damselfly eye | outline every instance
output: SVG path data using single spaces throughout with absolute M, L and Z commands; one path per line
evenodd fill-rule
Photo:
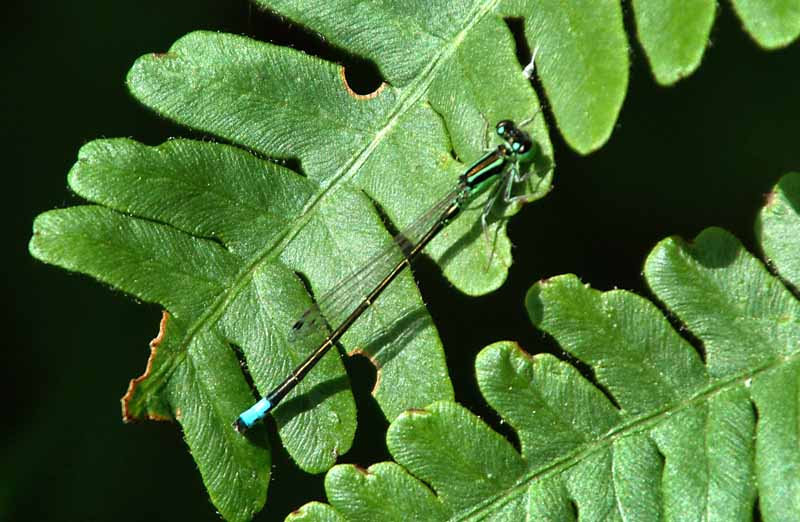
M 497 134 L 507 140 L 509 134 L 515 129 L 515 125 L 513 121 L 509 120 L 502 120 L 496 124 L 496 130 Z

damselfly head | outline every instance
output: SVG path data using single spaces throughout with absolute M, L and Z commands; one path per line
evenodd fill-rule
M 500 120 L 496 125 L 496 131 L 497 135 L 508 141 L 508 133 L 516 129 L 515 123 L 511 120 Z
M 528 133 L 522 130 L 511 120 L 501 120 L 496 126 L 496 133 L 504 139 L 506 148 L 509 152 L 517 156 L 519 160 L 526 161 L 533 148 L 533 142 Z

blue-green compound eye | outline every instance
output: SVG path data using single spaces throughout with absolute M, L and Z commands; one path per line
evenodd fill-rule
M 518 152 L 519 151 L 521 147 L 521 143 L 517 142 L 514 142 L 512 145 L 512 149 L 516 152 Z
M 515 124 L 510 120 L 500 120 L 496 125 L 496 131 L 499 136 L 506 138 L 508 133 L 512 132 L 515 128 Z

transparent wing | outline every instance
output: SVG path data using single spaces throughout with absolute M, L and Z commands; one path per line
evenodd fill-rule
M 389 275 L 398 263 L 402 262 L 412 249 L 439 220 L 444 212 L 463 193 L 463 186 L 459 184 L 420 216 L 408 227 L 389 240 L 361 267 L 343 279 L 318 299 L 316 303 L 306 310 L 292 326 L 291 336 L 296 337 L 303 337 L 321 330 L 327 334 L 329 328 L 334 328 L 341 324 L 374 288 Z

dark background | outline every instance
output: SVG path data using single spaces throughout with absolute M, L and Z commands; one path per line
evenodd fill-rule
M 146 0 L 130 4 L 92 0 L 76 3 L 39 1 L 2 7 L 3 72 L 3 219 L 10 234 L 4 250 L 5 341 L 0 377 L 4 413 L 0 433 L 0 520 L 68 520 L 217 519 L 177 426 L 170 423 L 121 424 L 119 400 L 130 378 L 143 371 L 150 339 L 155 336 L 161 312 L 92 281 L 33 260 L 26 251 L 34 216 L 43 211 L 80 203 L 66 188 L 66 175 L 81 145 L 99 137 L 129 136 L 151 145 L 188 132 L 158 118 L 128 96 L 123 79 L 137 56 L 166 49 L 179 37 L 197 28 L 226 31 L 297 47 L 360 69 L 369 85 L 370 68 L 332 49 L 299 28 L 250 8 L 246 1 L 216 2 Z M 503 289 L 483 298 L 467 298 L 448 285 L 431 262 L 423 260 L 414 271 L 445 345 L 458 400 L 494 424 L 496 420 L 477 393 L 472 366 L 475 354 L 485 345 L 501 339 L 518 340 L 530 353 L 557 349 L 530 325 L 522 303 L 527 287 L 540 278 L 571 271 L 598 289 L 624 288 L 649 296 L 640 272 L 647 253 L 661 238 L 674 234 L 690 238 L 707 226 L 719 225 L 737 234 L 751 251 L 757 251 L 752 226 L 765 194 L 783 173 L 800 168 L 796 123 L 800 117 L 800 45 L 769 54 L 759 49 L 743 31 L 727 3 L 722 4 L 702 66 L 697 73 L 670 89 L 656 86 L 638 42 L 632 41 L 630 90 L 609 145 L 587 157 L 576 156 L 553 131 L 558 166 L 553 193 L 525 209 L 509 224 L 516 262 Z M 320 478 L 300 473 L 275 443 L 274 474 L 262 520 L 280 519 L 306 500 L 325 499 Z M 386 425 L 369 402 L 369 367 L 358 361 L 350 365 L 362 414 L 355 449 L 342 460 L 367 465 L 387 457 L 383 440 Z M 634 34 L 630 13 L 625 13 L 629 34 Z

